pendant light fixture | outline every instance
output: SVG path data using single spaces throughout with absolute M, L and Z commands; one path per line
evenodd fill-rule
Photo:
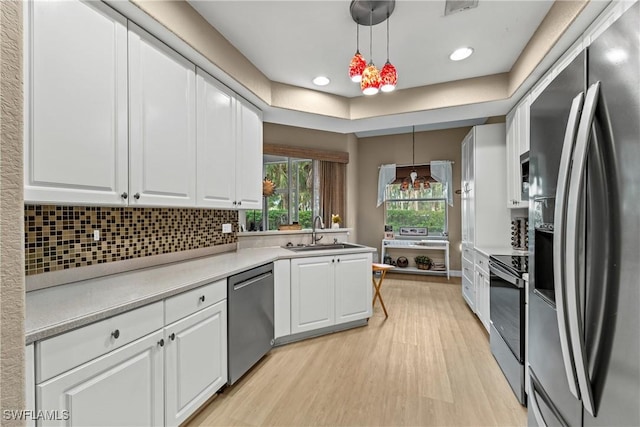
M 372 45 L 373 9 L 371 9 L 370 14 L 370 58 L 369 63 L 365 69 L 362 75 L 361 84 L 361 89 L 364 95 L 374 95 L 378 93 L 380 86 L 380 72 L 374 64 L 372 58 Z
M 353 19 L 357 25 L 368 25 L 370 28 L 370 44 L 368 64 L 359 52 L 359 31 L 357 34 L 357 48 L 356 53 L 352 58 L 349 65 L 349 75 L 353 82 L 359 82 L 362 93 L 366 95 L 373 95 L 379 92 L 384 85 L 384 91 L 393 91 L 397 82 L 397 73 L 396 68 L 389 62 L 389 18 L 394 10 L 395 6 L 396 0 L 352 0 L 350 6 L 350 12 Z M 372 29 L 373 25 L 376 25 L 387 20 L 387 61 L 384 66 L 382 72 L 375 66 L 372 56 L 372 39 L 373 33 Z M 358 81 L 358 73 L 362 66 L 361 77 Z
M 359 49 L 359 24 L 360 23 L 356 22 L 357 32 L 357 41 L 356 52 L 352 58 L 349 65 L 349 76 L 352 81 L 356 83 L 360 82 L 362 78 L 362 74 L 366 66 L 366 62 L 362 55 L 360 54 Z
M 389 60 L 389 23 L 390 19 L 388 14 L 386 22 L 387 22 L 387 60 L 380 73 L 381 83 L 380 90 L 384 92 L 390 92 L 394 90 L 396 86 L 397 82 L 397 72 L 395 66 L 392 65 Z

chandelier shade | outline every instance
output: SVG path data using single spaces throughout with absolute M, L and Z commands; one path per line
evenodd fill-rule
M 362 78 L 362 75 L 366 67 L 366 62 L 364 58 L 357 50 L 350 62 L 349 67 L 349 76 L 352 81 L 356 83 L 360 82 Z
M 380 89 L 383 92 L 390 92 L 394 90 L 396 86 L 397 82 L 397 72 L 395 67 L 391 63 L 387 61 L 383 67 L 380 73 L 380 78 L 381 82 Z
M 380 78 L 380 73 L 376 66 L 372 63 L 369 63 L 362 74 L 361 87 L 363 94 L 368 95 L 373 95 L 377 94 L 380 88 L 381 81 Z

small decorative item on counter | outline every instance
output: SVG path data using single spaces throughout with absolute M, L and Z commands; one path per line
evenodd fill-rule
M 340 227 L 341 217 L 337 214 L 332 214 L 331 216 L 332 224 L 332 228 L 334 228 L 335 229 Z
M 408 267 L 408 260 L 406 257 L 402 256 L 396 260 L 396 266 L 401 268 L 405 268 Z
M 394 239 L 393 225 L 385 225 L 384 228 L 385 228 L 384 233 L 384 239 L 388 240 L 390 239 Z
M 263 181 L 263 196 L 267 197 L 273 195 L 275 191 L 275 184 L 269 179 L 265 177 Z
M 419 255 L 414 258 L 414 260 L 418 269 L 424 270 L 428 270 L 430 269 L 432 264 L 432 260 L 427 256 L 423 255 Z

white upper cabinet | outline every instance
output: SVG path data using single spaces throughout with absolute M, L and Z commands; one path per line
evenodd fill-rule
M 130 205 L 135 206 L 195 206 L 196 195 L 196 94 L 194 65 L 131 22 L 129 28 L 129 84 L 130 128 Z
M 198 69 L 197 74 L 197 204 L 201 206 L 208 206 L 220 208 L 233 208 L 236 201 L 235 195 L 236 145 L 235 113 L 236 105 L 235 97 L 226 90 L 207 74 Z
M 198 113 L 197 128 L 197 166 L 198 170 L 197 183 L 197 205 L 220 208 L 262 209 L 262 121 L 260 112 L 233 95 L 206 73 L 198 69 L 197 74 L 197 109 Z
M 238 102 L 238 126 L 239 132 L 238 139 L 236 169 L 236 196 L 239 209 L 262 209 L 262 167 L 263 151 L 262 147 L 263 133 L 261 113 L 254 108 L 246 104 Z
M 126 205 L 127 201 L 120 195 L 128 191 L 127 138 L 128 127 L 127 112 L 127 20 L 100 2 L 56 1 L 26 1 L 25 40 L 25 94 L 24 195 L 27 202 L 74 204 L 73 203 Z
M 530 101 L 531 97 L 527 96 L 512 111 L 507 114 L 506 121 L 506 166 L 507 208 L 528 208 L 528 200 L 523 200 L 521 191 L 522 181 L 521 156 L 529 151 L 529 120 Z

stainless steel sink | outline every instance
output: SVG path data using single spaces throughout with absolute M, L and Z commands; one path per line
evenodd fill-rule
M 339 250 L 350 249 L 363 248 L 364 246 L 348 243 L 328 243 L 326 244 L 321 244 L 298 246 L 283 246 L 283 248 L 296 252 L 316 251 L 325 250 Z

